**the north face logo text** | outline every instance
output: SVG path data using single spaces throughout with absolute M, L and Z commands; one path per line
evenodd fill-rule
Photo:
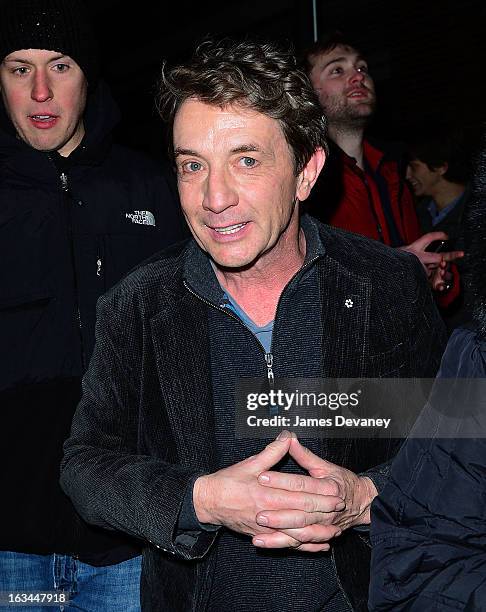
M 126 218 L 131 220 L 133 223 L 147 225 L 156 226 L 154 215 L 150 211 L 136 210 L 132 213 L 126 213 Z

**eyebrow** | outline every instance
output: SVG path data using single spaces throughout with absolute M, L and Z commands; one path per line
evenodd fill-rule
M 13 57 L 4 59 L 4 63 L 10 63 L 10 62 L 14 63 L 31 64 L 36 63 L 31 60 L 23 58 L 19 56 L 15 57 Z M 70 57 L 64 54 L 56 54 L 48 59 L 45 63 L 50 63 L 50 62 L 59 60 L 65 58 L 66 58 Z
M 328 66 L 334 64 L 332 63 L 337 63 L 345 61 L 349 59 L 349 56 L 339 56 L 341 57 L 331 59 L 331 60 L 324 64 L 323 69 L 327 68 Z M 355 61 L 357 62 L 361 61 L 365 63 L 367 63 L 365 59 L 361 56 L 357 56 Z
M 232 154 L 236 153 L 255 152 L 263 152 L 261 147 L 257 145 L 252 143 L 248 143 L 236 147 L 231 150 Z M 174 149 L 174 157 L 185 155 L 200 156 L 200 153 L 194 150 L 178 147 Z
M 196 151 L 189 149 L 179 148 L 175 148 L 174 151 L 174 157 L 180 156 L 183 155 L 190 155 L 199 156 L 199 155 Z

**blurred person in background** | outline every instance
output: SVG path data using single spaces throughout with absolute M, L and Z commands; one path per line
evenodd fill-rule
M 471 196 L 470 181 L 470 154 L 466 145 L 464 135 L 458 131 L 442 126 L 430 126 L 420 131 L 420 136 L 408 145 L 408 153 L 407 178 L 418 201 L 417 206 L 418 217 L 422 232 L 441 231 L 447 233 L 448 239 L 432 243 L 427 249 L 438 251 L 464 250 L 463 215 Z M 446 295 L 442 295 L 438 302 L 440 310 L 449 331 L 468 320 L 469 315 L 464 303 L 464 294 L 462 290 L 460 277 L 464 269 L 464 263 L 460 258 L 457 262 L 457 270 L 453 266 L 448 274 L 448 290 Z
M 312 215 L 329 224 L 370 237 L 383 243 L 412 253 L 420 259 L 432 286 L 443 291 L 446 286 L 443 276 L 444 264 L 461 256 L 460 252 L 435 253 L 427 251 L 429 244 L 436 240 L 448 238 L 443 232 L 432 232 L 422 236 L 417 217 L 413 197 L 405 180 L 405 170 L 401 157 L 394 147 L 379 148 L 371 144 L 365 136 L 365 130 L 376 109 L 376 97 L 375 86 L 365 57 L 342 32 L 332 32 L 313 45 L 305 54 L 305 67 L 328 121 L 331 146 L 328 162 L 306 205 L 306 210 Z

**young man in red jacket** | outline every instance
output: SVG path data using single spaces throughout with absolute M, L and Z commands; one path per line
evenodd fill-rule
M 329 135 L 333 145 L 327 166 L 308 206 L 309 212 L 327 223 L 380 241 L 390 246 L 400 248 L 416 255 L 424 266 L 434 288 L 443 290 L 446 285 L 443 272 L 445 264 L 462 255 L 458 252 L 434 253 L 425 250 L 433 241 L 447 238 L 443 232 L 431 232 L 421 237 L 412 194 L 407 185 L 397 156 L 377 149 L 365 139 L 365 129 L 375 109 L 376 101 L 374 82 L 369 73 L 367 62 L 359 51 L 349 43 L 341 33 L 335 33 L 324 41 L 315 44 L 306 55 L 307 72 L 329 122 Z

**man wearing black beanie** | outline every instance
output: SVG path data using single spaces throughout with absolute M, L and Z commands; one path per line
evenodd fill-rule
M 184 236 L 184 228 L 175 197 L 164 174 L 149 159 L 111 143 L 111 133 L 120 116 L 105 84 L 99 79 L 94 37 L 83 5 L 76 0 L 7 0 L 0 3 L 0 238 L 0 404 L 2 408 L 0 433 L 0 485 L 3 495 L 3 519 L 0 525 L 0 608 L 11 603 L 42 603 L 41 593 L 54 592 L 49 602 L 64 605 L 69 598 L 77 609 L 102 612 L 139 611 L 140 557 L 138 543 L 118 533 L 90 527 L 79 518 L 58 483 L 63 441 L 69 434 L 72 416 L 81 395 L 81 379 L 93 349 L 96 299 L 140 261 Z

